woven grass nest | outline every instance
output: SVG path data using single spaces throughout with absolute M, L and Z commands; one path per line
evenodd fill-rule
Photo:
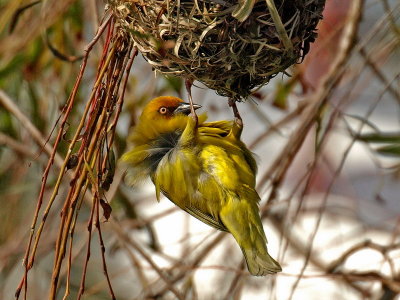
M 315 30 L 322 13 L 325 0 L 257 0 L 249 14 L 240 20 L 234 16 L 240 0 L 108 0 L 120 26 L 133 40 L 140 51 L 153 68 L 166 75 L 182 76 L 187 79 L 200 81 L 219 94 L 240 101 L 249 96 L 252 91 L 265 84 L 273 77 L 299 61 L 307 54 L 310 43 L 314 41 L 316 36 Z

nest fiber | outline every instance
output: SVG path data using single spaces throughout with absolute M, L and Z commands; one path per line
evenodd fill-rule
M 245 98 L 257 88 L 267 83 L 274 76 L 301 60 L 308 51 L 310 44 L 316 37 L 315 29 L 321 16 L 325 0 L 278 0 L 256 1 L 250 15 L 242 22 L 231 15 L 238 5 L 238 0 L 108 0 L 123 30 L 130 35 L 145 58 L 154 68 L 163 74 L 181 76 L 193 80 L 198 80 L 221 95 L 240 100 Z M 273 2 L 277 13 L 274 18 L 273 12 L 266 2 Z M 283 30 L 279 30 L 279 22 Z

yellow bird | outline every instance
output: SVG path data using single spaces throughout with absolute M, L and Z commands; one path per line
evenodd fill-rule
M 160 194 L 164 195 L 183 210 L 205 223 L 217 229 L 229 232 L 234 236 L 244 255 L 249 271 L 252 275 L 261 276 L 281 271 L 280 265 L 268 254 L 266 244 L 267 242 L 259 214 L 258 203 L 260 198 L 255 189 L 255 177 L 257 166 L 252 154 L 240 139 L 242 128 L 241 122 L 223 121 L 205 122 L 205 115 L 200 115 L 198 120 L 190 116 L 190 105 L 175 97 L 157 97 L 147 104 L 131 136 L 134 146 L 132 150 L 124 154 L 122 159 L 128 164 L 128 176 L 133 184 L 147 176 L 151 178 L 155 186 L 157 199 L 160 200 Z M 194 109 L 202 107 L 195 104 Z

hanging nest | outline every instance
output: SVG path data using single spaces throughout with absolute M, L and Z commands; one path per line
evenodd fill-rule
M 240 100 L 244 99 L 255 89 L 269 82 L 270 79 L 302 59 L 308 52 L 310 45 L 316 38 L 315 30 L 322 13 L 325 0 L 262 0 L 256 2 L 250 14 L 240 21 L 233 16 L 238 7 L 237 0 L 108 0 L 122 29 L 129 34 L 145 58 L 155 69 L 163 74 L 181 76 L 191 80 L 198 80 L 221 95 Z

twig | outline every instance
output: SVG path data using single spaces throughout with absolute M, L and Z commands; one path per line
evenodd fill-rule
M 48 214 L 58 192 L 66 167 L 68 160 L 72 153 L 73 146 L 74 146 L 79 136 L 84 124 L 84 122 L 90 106 L 90 100 L 87 103 L 83 116 L 74 136 L 71 142 L 62 167 L 59 173 L 54 189 L 47 206 L 43 214 L 45 218 Z M 80 179 L 77 184 L 79 189 L 74 190 L 70 188 L 64 207 L 64 209 L 69 202 L 68 199 L 72 196 L 75 200 L 85 180 L 86 179 L 82 179 L 86 176 L 86 172 L 85 168 L 83 173 L 80 177 Z M 51 297 L 55 296 L 55 291 L 57 284 L 56 276 L 58 278 L 59 269 L 61 266 L 60 256 L 56 256 L 56 264 L 53 276 L 51 292 Z M 60 229 L 60 233 L 63 229 L 64 223 L 67 218 L 68 220 L 67 226 L 72 222 L 72 217 L 71 213 L 67 214 L 67 212 L 63 209 L 64 213 L 62 213 L 62 219 Z M 44 222 L 42 222 L 38 230 L 37 237 L 35 240 L 35 245 L 33 251 L 33 256 L 37 247 L 41 232 L 43 231 Z M 61 240 L 61 236 L 60 235 L 56 245 L 56 254 L 60 253 L 59 252 Z M 100 83 L 100 79 L 98 79 L 96 83 L 91 96 L 89 99 L 91 99 L 94 97 L 94 91 Z M 107 62 L 104 66 L 102 71 L 99 76 L 101 79 L 108 66 Z M 91 151 L 89 149 L 89 157 L 91 158 L 94 148 L 93 144 Z M 75 180 L 77 180 L 77 172 L 76 170 L 75 175 Z M 112 54 L 110 54 L 108 61 L 111 59 Z M 62 247 L 61 252 L 64 252 L 64 247 Z M 82 159 L 80 159 L 80 164 L 82 164 Z M 79 164 L 78 162 L 77 170 L 79 169 Z M 65 238 L 62 239 L 65 241 Z
M 45 145 L 46 151 L 50 151 L 50 157 L 42 178 L 42 184 L 38 198 L 37 207 L 33 218 L 29 240 L 24 259 L 25 271 L 24 275 L 16 291 L 16 297 L 18 300 L 21 288 L 25 285 L 25 298 L 26 300 L 27 286 L 27 277 L 29 269 L 33 266 L 34 259 L 37 243 L 40 237 L 41 229 L 38 233 L 32 255 L 30 251 L 36 224 L 43 199 L 44 191 L 48 175 L 56 154 L 56 150 L 64 132 L 64 127 L 67 121 L 69 114 L 72 109 L 76 93 L 82 79 L 87 62 L 89 54 L 91 50 L 111 20 L 111 15 L 108 15 L 104 24 L 99 29 L 95 37 L 88 45 L 85 49 L 85 55 L 82 63 L 80 72 L 70 96 L 64 109 L 64 117 L 61 123 L 60 128 L 52 149 L 45 142 L 40 144 Z M 35 134 L 34 129 L 29 126 L 22 118 L 21 121 L 32 133 L 37 140 L 40 135 Z M 65 166 L 69 157 L 67 157 L 62 164 L 62 173 L 64 173 Z M 43 217 L 43 223 L 47 216 L 46 211 Z M 56 188 L 54 198 L 58 190 Z
M 99 213 L 99 209 L 100 203 L 99 205 L 100 200 L 98 197 L 96 200 L 97 204 L 96 205 L 96 215 L 95 226 L 98 232 L 100 244 L 102 261 L 103 269 L 107 282 L 109 291 L 110 291 L 111 297 L 114 300 L 116 299 L 111 283 L 109 275 L 107 270 L 107 266 L 105 256 L 105 247 L 103 239 L 101 230 Z
M 77 299 L 81 299 L 85 289 L 85 281 L 87 272 L 87 268 L 90 257 L 91 241 L 92 233 L 92 229 L 94 214 L 96 204 L 97 205 L 94 197 L 91 199 L 93 200 L 93 204 L 91 210 L 90 216 L 87 225 L 88 234 L 87 245 L 87 249 L 86 256 L 82 273 L 82 277 L 81 280 L 78 294 Z
M 339 266 L 345 263 L 348 257 L 349 257 L 355 253 L 364 249 L 367 248 L 373 249 L 379 252 L 384 256 L 390 251 L 396 250 L 396 249 L 400 248 L 400 243 L 396 243 L 388 245 L 382 245 L 375 243 L 370 240 L 366 240 L 364 241 L 359 243 L 353 246 L 347 250 L 338 258 L 332 262 L 330 264 L 327 269 L 328 274 L 329 273 L 336 273 Z
M 124 64 L 124 54 L 121 52 L 126 50 L 124 43 L 125 39 L 122 37 L 118 37 L 110 51 L 100 73 L 86 107 L 88 108 L 92 100 L 100 83 L 107 72 L 107 92 L 103 95 L 105 99 L 97 99 L 95 109 L 94 105 L 88 121 L 91 126 L 85 135 L 83 142 L 79 151 L 79 159 L 75 174 L 75 180 L 73 180 L 73 185 L 69 190 L 62 212 L 62 218 L 60 226 L 59 237 L 56 244 L 56 249 L 55 264 L 53 269 L 52 282 L 50 293 L 50 298 L 54 299 L 57 287 L 57 283 L 60 270 L 65 251 L 66 243 L 68 237 L 68 233 L 71 224 L 76 203 L 88 174 L 90 175 L 90 170 L 94 168 L 96 160 L 100 157 L 100 152 L 101 146 L 106 134 L 105 124 L 107 124 L 109 118 L 108 109 L 110 105 L 117 87 L 116 86 L 122 73 L 121 68 Z M 76 139 L 83 126 L 87 113 L 85 111 L 74 137 L 72 143 L 76 142 Z M 99 199 L 98 184 L 94 181 L 91 188 L 95 188 L 95 204 Z M 91 161 L 90 167 L 84 167 L 84 161 Z M 99 115 L 93 119 L 93 114 Z M 95 123 L 90 121 L 96 119 Z M 118 50 L 118 54 L 114 55 Z M 93 175 L 87 178 L 93 177 Z
M 390 26 L 392 30 L 397 36 L 397 38 L 400 38 L 400 29 L 396 23 L 396 21 L 392 11 L 390 8 L 389 1 L 387 0 L 381 0 L 383 6 L 388 18 Z
M 178 299 L 183 300 L 184 298 L 179 291 L 176 290 L 174 286 L 174 282 L 169 279 L 164 273 L 154 262 L 143 250 L 136 241 L 135 241 L 126 234 L 122 229 L 116 220 L 112 219 L 111 218 L 110 223 L 114 230 L 119 236 L 125 242 L 134 248 L 150 265 L 157 273 L 163 280 L 166 284 L 167 286 L 167 290 L 171 291 Z
M 348 21 L 345 27 L 337 55 L 331 65 L 326 75 L 322 78 L 321 83 L 316 90 L 314 94 L 309 101 L 309 107 L 305 108 L 304 116 L 299 126 L 291 136 L 289 141 L 281 153 L 276 159 L 269 169 L 264 175 L 260 182 L 267 182 L 268 179 L 272 178 L 272 174 L 276 173 L 272 181 L 272 190 L 269 198 L 267 202 L 273 201 L 277 189 L 281 184 L 286 173 L 298 151 L 302 145 L 305 137 L 314 123 L 320 109 L 325 105 L 332 90 L 338 83 L 345 68 L 345 62 L 350 58 L 350 53 L 354 46 L 359 22 L 361 15 L 363 0 L 357 0 L 352 4 L 352 8 L 349 14 Z
M 396 100 L 400 105 L 400 93 L 399 89 L 394 88 L 391 84 L 387 84 L 389 83 L 389 81 L 384 74 L 380 69 L 371 59 L 370 55 L 368 55 L 364 47 L 360 47 L 359 52 L 364 59 L 366 63 L 371 69 L 379 80 L 384 84 L 387 85 L 387 89 L 390 93 Z
M 39 145 L 44 145 L 45 152 L 52 156 L 53 150 L 51 146 L 47 145 L 45 140 L 40 132 L 30 120 L 19 108 L 15 103 L 4 91 L 0 89 L 0 102 L 4 107 L 7 110 L 14 116 L 15 116 L 20 123 L 28 132 L 32 137 L 35 142 Z M 61 165 L 63 161 L 59 155 L 55 155 L 55 159 L 57 163 Z
M 294 120 L 296 117 L 300 116 L 303 111 L 307 106 L 307 102 L 303 101 L 298 104 L 298 105 L 295 110 L 291 112 L 284 117 L 280 120 L 271 126 L 267 130 L 262 133 L 249 144 L 249 149 L 253 149 L 258 146 L 261 142 L 271 134 L 275 132 L 282 126 Z
M 143 268 L 139 259 L 134 255 L 132 250 L 130 249 L 128 245 L 124 239 L 119 239 L 119 242 L 126 252 L 127 255 L 130 260 L 132 265 L 132 269 L 136 271 L 137 275 L 138 276 L 143 288 L 146 289 L 149 285 L 149 281 L 144 272 L 143 273 Z
M 223 232 L 219 232 L 214 239 L 209 242 L 196 256 L 196 257 L 191 260 L 187 263 L 187 267 L 182 268 L 182 263 L 179 263 L 179 267 L 178 265 L 171 267 L 171 270 L 179 270 L 172 278 L 170 281 L 171 284 L 176 284 L 177 282 L 190 275 L 190 271 L 189 273 L 188 270 L 192 270 L 198 266 L 207 256 L 227 235 Z M 168 286 L 164 287 L 160 287 L 158 281 L 156 284 L 158 291 L 151 293 L 147 294 L 145 298 L 149 298 L 160 297 L 168 290 Z
M 242 279 L 244 274 L 245 264 L 244 260 L 242 258 L 242 260 L 237 268 L 238 271 L 232 280 L 229 288 L 227 293 L 223 299 L 238 299 L 241 297 L 234 297 L 235 294 L 236 296 L 239 289 L 239 287 L 237 286 L 241 285 L 243 279 Z
M 322 80 L 321 84 L 317 90 L 315 101 L 310 110 L 310 114 L 306 116 L 305 124 L 299 128 L 308 132 L 308 128 L 314 123 L 314 119 L 320 109 L 325 103 L 331 90 L 341 77 L 341 75 L 344 70 L 345 62 L 349 59 L 351 51 L 354 47 L 357 36 L 358 28 L 362 16 L 364 1 L 362 0 L 354 0 L 349 11 L 346 24 L 339 47 L 339 51 L 326 76 Z M 315 228 L 310 238 L 310 243 L 306 255 L 304 264 L 301 271 L 300 275 L 292 287 L 289 299 L 293 297 L 295 290 L 299 283 L 304 272 L 311 254 L 313 243 L 319 227 L 328 197 L 330 191 L 333 186 L 334 181 L 333 179 L 326 192 L 323 200 Z M 342 161 L 341 166 L 337 169 L 336 174 L 339 174 L 345 161 Z M 293 145 L 297 149 L 302 145 L 302 140 L 297 145 Z M 284 172 L 279 177 L 282 176 L 286 173 Z
M 31 159 L 35 159 L 35 153 L 29 149 L 27 149 L 26 144 L 22 144 L 22 143 L 7 135 L 1 132 L 0 133 L 0 146 L 5 145 L 19 154 L 27 157 Z
M 69 254 L 68 258 L 67 275 L 66 287 L 64 295 L 63 300 L 67 300 L 68 297 L 70 292 L 70 277 L 72 265 L 72 253 L 74 237 L 75 228 L 79 211 L 84 198 L 84 196 L 89 184 L 89 180 L 87 180 L 83 189 L 84 191 L 82 196 L 80 200 L 77 205 L 77 209 L 76 210 L 75 215 L 70 231 L 70 237 Z

